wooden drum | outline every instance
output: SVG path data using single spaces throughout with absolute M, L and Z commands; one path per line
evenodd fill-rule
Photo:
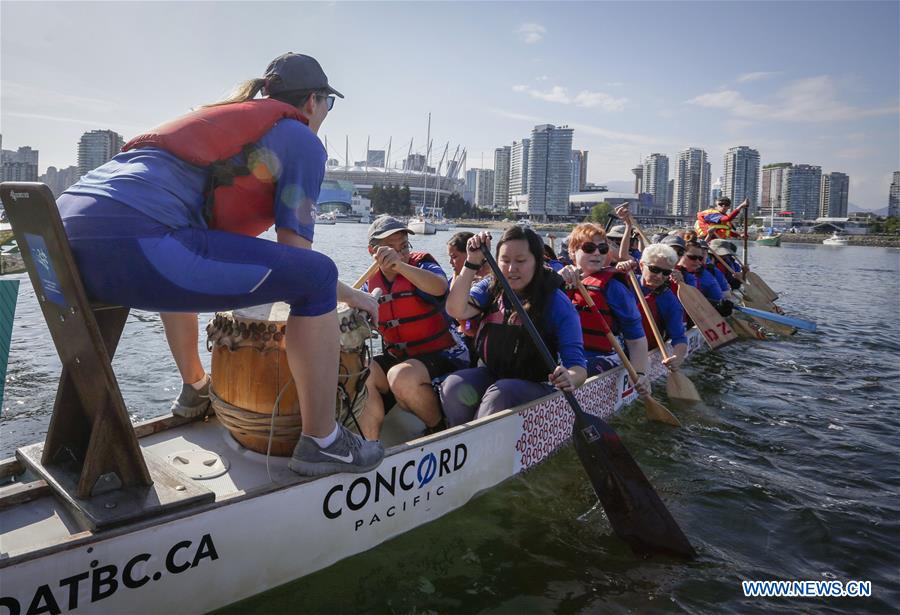
M 301 418 L 297 395 L 285 352 L 285 329 L 290 306 L 281 302 L 216 314 L 207 327 L 207 347 L 212 352 L 211 391 L 212 404 L 219 420 L 239 443 L 251 450 L 266 454 L 271 436 L 271 455 L 290 456 L 301 434 Z M 363 410 L 365 397 L 365 381 L 368 375 L 368 352 L 366 342 L 373 333 L 364 315 L 344 304 L 338 304 L 338 318 L 341 329 L 341 363 L 339 375 L 336 412 L 339 420 L 349 422 Z

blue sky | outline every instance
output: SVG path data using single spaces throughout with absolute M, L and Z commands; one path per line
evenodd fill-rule
M 468 167 L 492 166 L 494 148 L 528 136 L 535 123 L 567 124 L 575 129 L 575 147 L 589 150 L 589 181 L 629 180 L 631 168 L 643 155 L 659 151 L 673 159 L 685 147 L 703 147 L 709 155 L 714 177 L 723 173 L 723 154 L 729 146 L 748 145 L 759 150 L 763 164 L 784 161 L 822 165 L 824 171 L 842 171 L 851 175 L 850 201 L 870 210 L 886 206 L 891 172 L 900 169 L 900 2 L 833 2 L 355 3 L 126 3 L 4 3 L 0 4 L 1 129 L 4 150 L 29 145 L 40 150 L 40 167 L 74 165 L 79 135 L 94 128 L 111 128 L 128 137 L 227 93 L 239 81 L 261 75 L 270 59 L 288 50 L 318 57 L 334 86 L 348 97 L 338 101 L 319 135 L 328 137 L 330 155 L 343 160 L 345 136 L 349 135 L 352 160 L 363 159 L 367 136 L 373 148 L 383 148 L 393 136 L 392 160 L 404 155 L 412 137 L 414 150 L 423 151 L 427 113 L 432 112 L 432 133 L 438 157 L 446 142 L 468 149 Z

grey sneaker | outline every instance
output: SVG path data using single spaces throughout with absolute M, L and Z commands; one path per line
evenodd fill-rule
M 199 391 L 195 389 L 189 384 L 184 384 L 178 397 L 173 403 L 171 407 L 171 412 L 176 416 L 187 418 L 194 418 L 202 416 L 207 412 L 210 404 L 209 391 L 210 382 L 208 379 L 207 382 Z
M 325 448 L 320 448 L 312 438 L 302 435 L 293 452 L 289 467 L 292 471 L 305 476 L 316 476 L 344 472 L 359 473 L 368 471 L 378 466 L 384 457 L 384 449 L 379 441 L 369 441 L 339 425 L 339 433 L 335 442 Z

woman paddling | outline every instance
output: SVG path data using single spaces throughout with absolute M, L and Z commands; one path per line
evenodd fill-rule
M 228 310 L 285 300 L 291 306 L 286 328 L 286 352 L 301 408 L 303 433 L 289 463 L 292 470 L 305 475 L 368 471 L 379 464 L 384 454 L 380 443 L 365 441 L 335 423 L 335 395 L 339 357 L 339 331 L 335 308 L 337 299 L 376 314 L 376 300 L 337 281 L 337 268 L 330 258 L 311 250 L 314 228 L 314 207 L 324 174 L 326 152 L 316 134 L 340 94 L 331 87 L 319 63 L 307 55 L 287 53 L 271 61 L 263 77 L 244 82 L 230 98 L 169 122 L 131 140 L 120 155 L 84 176 L 58 199 L 59 211 L 90 300 L 160 312 L 169 344 L 185 385 L 171 411 L 189 417 L 204 415 L 209 405 L 209 381 L 198 355 L 197 312 Z M 255 237 L 275 224 L 278 243 Z
M 577 314 L 560 287 L 562 279 L 543 264 L 543 242 L 535 232 L 517 225 L 507 230 L 497 245 L 496 256 L 501 271 L 523 303 L 554 357 L 559 357 L 561 364 L 549 375 L 545 369 L 539 352 L 511 306 L 504 299 L 500 283 L 490 277 L 472 287 L 471 280 L 484 263 L 481 245 L 490 245 L 490 233 L 482 232 L 468 240 L 467 259 L 461 274 L 454 279 L 446 305 L 448 315 L 461 321 L 481 315 L 476 344 L 480 366 L 452 373 L 442 384 L 441 391 L 444 412 L 451 426 L 456 425 L 531 401 L 558 389 L 572 391 L 583 383 L 586 377 L 586 363 Z
M 580 279 L 603 316 L 594 313 L 576 288 L 567 292 L 579 315 L 588 363 L 588 374 L 593 375 L 620 365 L 620 359 L 603 332 L 602 317 L 613 332 L 624 336 L 629 358 L 639 376 L 636 386 L 641 395 L 650 395 L 648 346 L 636 300 L 619 271 L 610 266 L 611 253 L 604 229 L 597 224 L 583 223 L 575 227 L 570 236 L 569 245 L 574 263 L 559 272 L 569 287 L 573 287 Z
M 638 268 L 640 272 L 639 282 L 651 315 L 645 312 L 642 305 L 638 304 L 642 316 L 643 326 L 648 342 L 648 349 L 657 348 L 656 340 L 649 323 L 649 318 L 653 318 L 664 338 L 671 340 L 673 354 L 662 363 L 673 372 L 679 368 L 687 355 L 687 339 L 685 333 L 684 309 L 669 284 L 670 277 L 678 261 L 678 257 L 674 249 L 667 245 L 651 244 L 642 252 Z M 632 263 L 622 263 L 619 268 L 629 268 Z

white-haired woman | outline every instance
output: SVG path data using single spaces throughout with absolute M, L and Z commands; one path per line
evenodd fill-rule
M 682 364 L 687 354 L 687 340 L 685 334 L 685 327 L 683 307 L 671 289 L 670 278 L 678 261 L 678 257 L 674 249 L 667 245 L 659 244 L 651 244 L 643 250 L 640 261 L 640 280 L 642 290 L 651 314 L 646 314 L 642 306 L 640 308 L 649 348 L 656 348 L 656 341 L 649 324 L 649 318 L 653 317 L 662 336 L 672 342 L 673 354 L 664 362 L 669 369 L 674 371 Z M 629 264 L 622 264 L 624 269 Z

